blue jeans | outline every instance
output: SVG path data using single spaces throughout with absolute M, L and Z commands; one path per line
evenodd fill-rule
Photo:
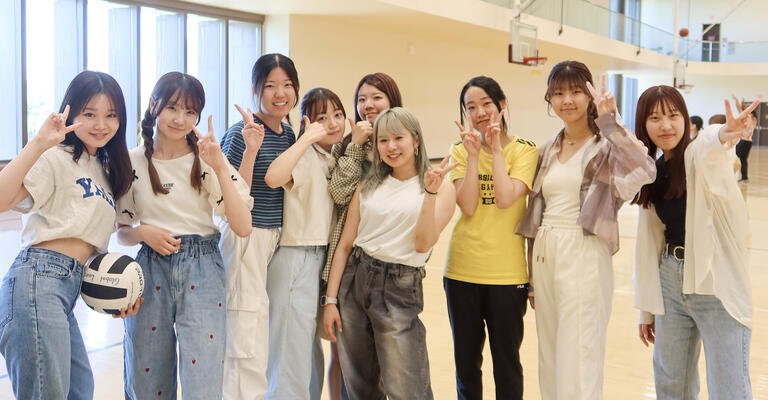
M 712 295 L 682 294 L 683 263 L 668 255 L 664 255 L 660 269 L 660 274 L 665 314 L 655 316 L 655 342 L 653 360 L 655 382 L 657 398 L 661 400 L 670 399 L 680 400 L 697 399 L 699 391 L 698 362 L 702 341 L 706 357 L 707 382 L 710 400 L 729 400 L 752 399 L 749 371 L 749 353 L 751 330 L 738 322 L 725 310 L 720 300 Z
M 143 268 L 145 280 L 144 301 L 138 314 L 125 320 L 124 354 L 125 362 L 125 394 L 127 399 L 177 399 L 177 366 L 179 373 L 184 399 L 218 399 L 222 398 L 223 368 L 226 340 L 226 314 L 225 273 L 221 256 L 218 247 L 219 233 L 205 237 L 190 235 L 178 236 L 182 240 L 179 252 L 164 257 L 143 243 L 136 259 Z M 180 355 L 177 363 L 176 346 L 177 338 Z
M 0 351 L 4 357 L 15 396 L 20 399 L 93 399 L 94 382 L 85 346 L 73 311 L 80 289 L 83 267 L 77 260 L 57 252 L 38 248 L 25 248 L 19 254 L 3 280 L 0 290 Z
M 320 272 L 325 260 L 326 246 L 279 246 L 269 264 L 267 274 L 267 290 L 269 298 L 269 350 L 267 370 L 268 389 L 266 399 L 287 399 L 291 400 L 319 398 L 318 385 L 311 387 L 315 393 L 310 394 L 312 371 L 316 364 L 313 355 L 313 345 L 315 338 L 317 305 L 319 297 L 319 286 Z
M 372 257 L 356 246 L 348 259 L 338 292 L 339 308 L 343 330 L 337 333 L 339 354 L 345 385 L 351 399 L 380 400 L 387 398 L 394 400 L 433 400 L 426 344 L 426 330 L 418 316 L 423 308 L 423 292 L 422 281 L 425 275 L 425 269 L 381 261 Z

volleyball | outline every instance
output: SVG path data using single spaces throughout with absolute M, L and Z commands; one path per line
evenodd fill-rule
M 85 269 L 81 289 L 81 297 L 89 307 L 98 312 L 108 314 L 120 314 L 120 309 L 133 305 L 143 293 L 144 285 L 144 280 L 142 268 L 134 259 L 126 255 L 118 253 L 107 253 L 95 256 Z

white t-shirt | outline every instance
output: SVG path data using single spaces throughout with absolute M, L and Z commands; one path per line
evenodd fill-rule
M 30 195 L 16 206 L 15 210 L 27 214 L 23 216 L 22 246 L 27 247 L 50 240 L 65 238 L 75 238 L 80 239 L 94 246 L 101 252 L 105 252 L 110 236 L 115 230 L 115 203 L 106 173 L 97 157 L 89 155 L 85 150 L 77 162 L 72 159 L 71 147 L 61 145 L 57 145 L 43 153 L 24 178 L 23 183 Z
M 545 201 L 546 207 L 543 214 L 543 224 L 548 220 L 562 222 L 570 222 L 576 225 L 580 214 L 580 190 L 583 179 L 582 158 L 586 145 L 584 145 L 563 164 L 556 156 L 542 182 L 542 187 L 541 191 Z
M 400 181 L 390 175 L 374 190 L 366 194 L 361 192 L 360 199 L 360 220 L 357 236 L 354 244 L 362 249 L 369 255 L 382 261 L 407 265 L 415 267 L 421 267 L 425 265 L 429 252 L 422 253 L 416 252 L 414 241 L 414 230 L 421 208 L 424 197 L 424 191 L 421 187 L 418 175 L 404 181 Z
M 225 216 L 225 211 L 223 198 L 217 177 L 212 168 L 201 160 L 202 178 L 202 189 L 199 193 L 191 184 L 190 174 L 195 156 L 193 152 L 171 160 L 153 159 L 153 164 L 163 187 L 169 190 L 168 194 L 154 194 L 149 177 L 148 165 L 143 145 L 128 151 L 134 171 L 134 180 L 131 189 L 118 203 L 118 223 L 125 225 L 148 224 L 166 229 L 173 236 L 194 234 L 204 236 L 218 232 L 218 228 L 213 222 L 211 210 L 218 216 Z M 250 210 L 253 200 L 250 196 L 250 190 L 235 169 L 229 165 L 230 177 L 234 182 L 239 194 Z
M 283 224 L 282 235 L 279 244 L 283 246 L 320 246 L 327 245 L 333 211 L 333 202 L 328 191 L 328 181 L 330 173 L 329 165 L 333 160 L 333 156 L 318 146 L 313 144 L 305 151 L 292 171 L 293 182 L 285 185 Z

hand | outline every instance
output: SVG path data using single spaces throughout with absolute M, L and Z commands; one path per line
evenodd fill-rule
M 441 185 L 446 174 L 453 169 L 460 163 L 457 162 L 447 166 L 450 156 L 446 156 L 441 162 L 438 167 L 429 167 L 424 178 L 425 189 L 430 192 L 437 193 Z
M 324 137 L 328 135 L 324 126 L 318 122 L 311 123 L 309 117 L 305 115 L 303 118 L 304 130 L 302 137 L 306 137 L 306 140 L 310 140 L 310 143 L 315 143 L 319 141 Z
M 651 344 L 655 343 L 655 322 L 648 324 L 639 324 L 639 335 L 640 339 L 647 348 L 650 342 Z
M 606 75 L 602 73 L 601 78 L 600 92 L 597 91 L 590 82 L 586 82 L 587 87 L 598 110 L 598 115 L 602 115 L 616 112 L 617 107 L 616 100 L 613 94 L 607 90 Z
M 181 239 L 172 237 L 169 232 L 162 228 L 152 225 L 140 225 L 136 228 L 140 240 L 148 245 L 158 253 L 164 256 L 167 256 L 179 250 Z
M 239 105 L 235 104 L 236 109 L 239 111 L 243 118 L 244 125 L 242 133 L 246 146 L 246 152 L 258 152 L 263 142 L 265 134 L 264 125 L 255 123 L 254 120 L 252 111 L 248 108 L 246 113 Z
M 338 327 L 339 332 L 343 331 L 340 315 L 336 304 L 328 304 L 324 306 L 323 317 L 323 323 L 326 333 L 333 343 L 337 341 L 334 328 L 334 325 Z
M 208 135 L 203 136 L 197 128 L 193 126 L 193 130 L 198 138 L 199 157 L 216 171 L 220 171 L 226 164 L 225 158 L 219 145 L 214 136 L 214 132 L 212 122 L 212 115 L 210 115 L 208 119 Z
M 468 125 L 465 129 L 458 121 L 454 121 L 460 131 L 460 136 L 464 145 L 467 150 L 469 156 L 477 157 L 479 155 L 479 151 L 481 143 L 479 134 L 475 132 L 470 116 L 467 119 Z
M 531 308 L 535 310 L 535 299 L 533 294 L 529 294 L 528 298 Z
M 359 146 L 363 146 L 368 139 L 373 133 L 373 128 L 370 122 L 366 120 L 360 121 L 355 124 L 354 120 L 350 116 L 348 120 L 350 126 L 352 138 L 352 142 Z
M 502 133 L 501 128 L 502 113 L 498 113 L 496 116 L 492 117 L 486 129 L 484 140 L 486 145 L 488 146 L 493 154 L 498 154 L 502 153 L 501 138 Z
M 726 123 L 721 129 L 719 133 L 719 140 L 723 143 L 742 138 L 750 140 L 753 134 L 753 129 L 750 129 L 751 123 L 750 113 L 760 104 L 762 97 L 758 97 L 750 106 L 743 110 L 736 116 L 733 115 L 729 100 L 725 99 L 725 105 Z
M 70 110 L 69 105 L 66 105 L 64 111 L 61 113 L 51 113 L 49 117 L 43 123 L 33 141 L 40 143 L 42 147 L 46 150 L 62 142 L 65 138 L 66 134 L 80 127 L 84 123 L 80 122 L 67 126 L 66 123 Z
M 113 318 L 119 318 L 124 319 L 132 316 L 137 314 L 139 310 L 140 306 L 144 301 L 143 296 L 135 302 L 133 306 L 129 306 L 127 307 L 121 308 L 119 315 L 115 314 L 112 315 Z

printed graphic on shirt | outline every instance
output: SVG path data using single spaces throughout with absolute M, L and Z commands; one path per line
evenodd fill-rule
M 478 174 L 479 184 L 480 188 L 481 202 L 482 205 L 495 205 L 495 196 L 493 180 L 493 174 Z
M 112 208 L 116 210 L 116 207 L 112 193 L 105 190 L 102 186 L 97 183 L 93 182 L 92 178 L 85 177 L 81 177 L 75 181 L 83 189 L 84 193 L 82 197 L 87 198 L 94 196 L 100 197 L 106 201 Z

